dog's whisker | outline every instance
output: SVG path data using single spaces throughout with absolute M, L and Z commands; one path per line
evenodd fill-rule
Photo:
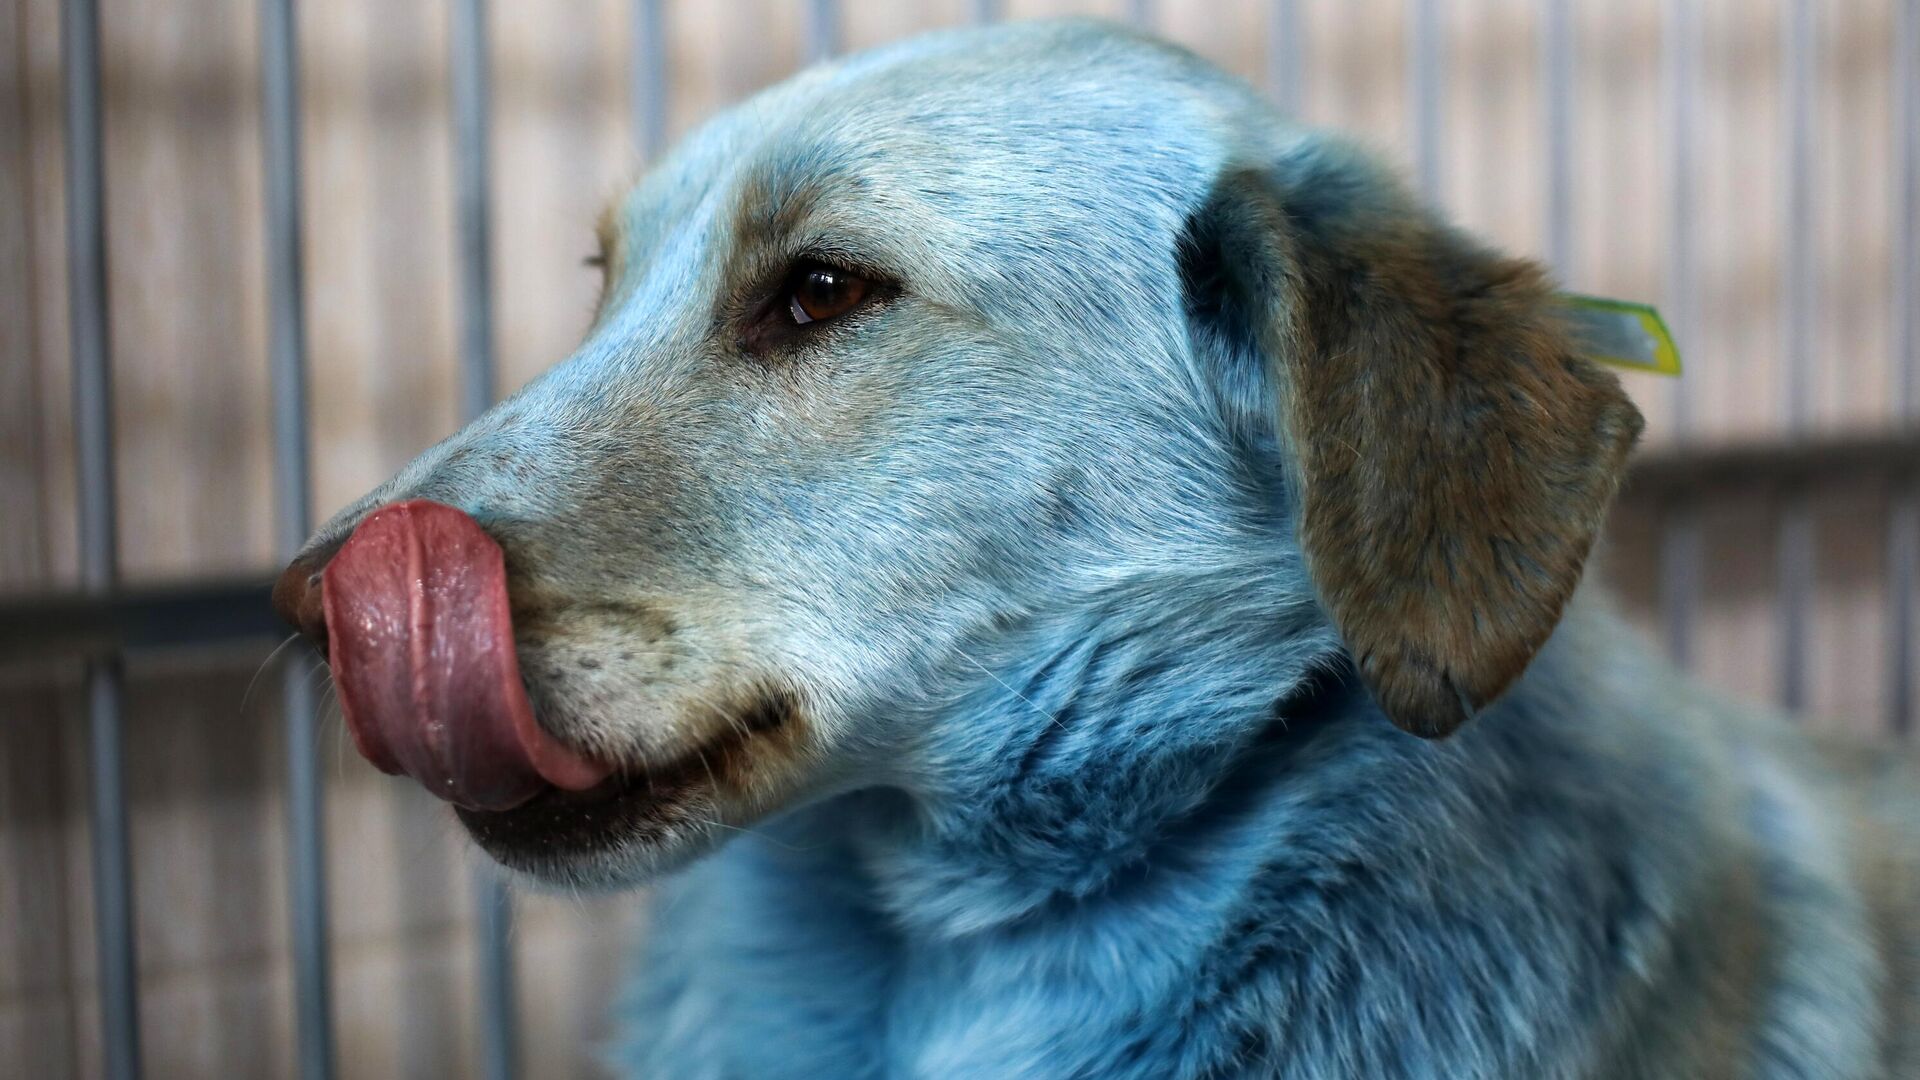
M 319 692 L 323 685 L 331 686 L 331 670 L 326 663 L 316 661 L 313 667 L 301 676 L 306 692 L 313 694 Z
M 348 765 L 348 758 L 346 753 L 349 737 L 343 711 L 340 707 L 336 698 L 330 713 L 329 725 L 334 743 L 335 772 L 337 776 L 344 776 Z
M 801 846 L 776 838 L 762 830 L 733 825 L 710 818 L 695 815 L 692 819 L 712 827 L 749 836 L 793 853 L 804 853 L 818 849 L 818 845 Z
M 301 637 L 300 633 L 296 632 L 289 635 L 271 650 L 256 669 L 243 693 L 239 709 L 240 714 L 244 716 L 252 696 L 259 683 L 262 676 L 279 656 L 291 645 Z
M 1048 720 L 1059 729 L 1066 730 L 1066 725 L 1053 713 L 1034 702 L 956 644 L 952 651 L 972 664 L 996 683 Z
M 315 756 L 325 751 L 321 744 L 327 724 L 328 709 L 330 704 L 334 703 L 334 685 L 329 679 L 326 684 L 320 688 L 319 695 L 314 704 L 315 715 L 313 733 Z M 344 729 L 344 723 L 338 726 Z

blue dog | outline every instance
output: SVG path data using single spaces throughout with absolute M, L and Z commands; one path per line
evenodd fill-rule
M 1576 353 L 1543 273 L 1454 232 L 1348 143 L 1286 123 L 1246 87 L 1183 52 L 1094 22 L 1053 22 L 933 35 L 810 71 L 714 119 L 609 211 L 600 229 L 605 295 L 580 351 L 332 521 L 288 572 L 278 603 L 328 649 L 350 730 L 369 759 L 448 798 L 479 845 L 530 880 L 574 887 L 658 882 L 654 922 L 619 1017 L 618 1065 L 636 1076 L 677 1078 L 1920 1077 L 1920 793 L 1911 759 L 1830 749 L 1705 694 L 1644 653 L 1578 581 L 1641 421 L 1613 378 Z

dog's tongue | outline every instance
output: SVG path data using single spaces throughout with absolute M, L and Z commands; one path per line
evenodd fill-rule
M 360 752 L 381 771 L 410 775 L 437 796 L 468 808 L 503 810 L 518 805 L 550 786 L 579 791 L 603 781 L 612 770 L 557 742 L 536 723 L 519 672 L 512 631 L 502 549 L 466 513 L 444 504 L 420 500 L 385 506 L 365 518 L 325 568 L 322 585 L 330 664 L 346 721 Z

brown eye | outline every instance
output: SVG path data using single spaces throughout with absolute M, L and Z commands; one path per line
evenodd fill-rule
M 867 280 L 849 272 L 818 263 L 802 266 L 790 282 L 788 311 L 795 324 L 800 325 L 831 319 L 847 313 L 859 305 L 868 295 L 870 284 Z

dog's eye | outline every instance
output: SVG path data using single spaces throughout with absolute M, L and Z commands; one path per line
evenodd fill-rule
M 868 296 L 871 284 L 868 280 L 850 272 L 821 263 L 814 262 L 801 265 L 788 282 L 788 313 L 797 326 L 834 318 L 853 310 Z

